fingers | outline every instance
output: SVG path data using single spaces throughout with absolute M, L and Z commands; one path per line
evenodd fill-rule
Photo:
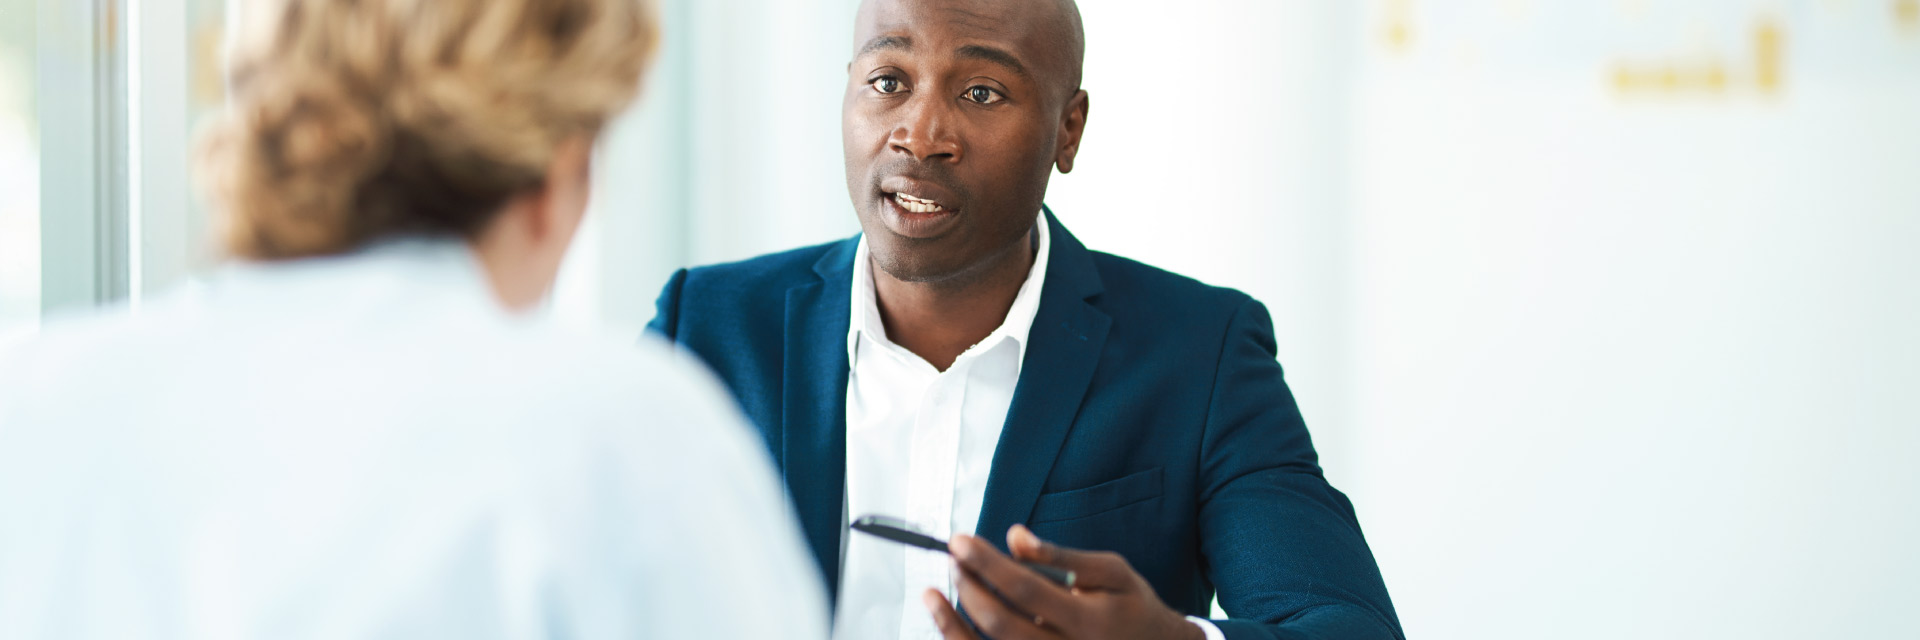
M 1080 607 L 1066 589 L 1000 552 L 985 541 L 975 536 L 961 535 L 954 538 L 948 545 L 963 574 L 970 573 L 988 585 L 1016 609 L 1050 620 L 1061 621 L 1071 624 L 1078 619 Z
M 1062 549 L 1040 538 L 1023 525 L 1015 524 L 1009 530 L 1007 537 L 1009 549 L 1014 557 L 1024 560 L 1044 564 L 1054 564 L 1054 558 Z
M 945 640 L 979 640 L 947 600 L 938 590 L 929 588 L 923 594 L 923 603 L 932 615 L 935 625 Z
M 1012 608 L 975 575 L 962 568 L 957 577 L 956 584 L 956 595 L 973 621 L 984 634 L 997 640 L 1027 640 L 1060 638 L 1060 635 L 1042 626 L 1041 622 Z
M 1041 539 L 1023 525 L 1017 524 L 1010 528 L 1007 538 L 1010 551 L 1021 560 L 1064 568 L 1075 572 L 1075 587 L 1081 589 L 1123 591 L 1132 589 L 1140 579 L 1123 557 L 1111 552 L 1094 552 L 1071 549 Z

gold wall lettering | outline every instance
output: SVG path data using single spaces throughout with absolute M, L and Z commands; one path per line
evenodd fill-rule
M 1770 95 L 1782 93 L 1786 85 L 1786 34 L 1779 21 L 1770 17 L 1760 17 L 1755 23 L 1750 33 L 1751 60 L 1731 64 L 1717 57 L 1647 62 L 1624 62 L 1614 65 L 1611 74 L 1611 84 L 1616 91 L 1625 94 L 1723 94 L 1744 88 Z

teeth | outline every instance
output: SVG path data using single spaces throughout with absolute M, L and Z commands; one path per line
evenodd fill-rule
M 895 199 L 897 204 L 907 211 L 915 213 L 932 213 L 944 211 L 944 207 L 932 201 L 921 199 L 902 193 L 895 193 Z

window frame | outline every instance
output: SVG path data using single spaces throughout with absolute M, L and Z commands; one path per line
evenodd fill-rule
M 182 282 L 205 263 L 204 215 L 194 206 L 189 173 L 191 136 L 189 0 L 36 0 L 38 33 L 34 81 L 40 130 L 41 317 L 126 301 L 136 313 L 144 294 Z
M 103 304 L 126 296 L 129 288 L 125 133 L 127 106 L 125 87 L 125 31 L 119 24 L 127 0 L 37 0 L 35 97 L 40 133 L 40 308 L 42 317 L 75 308 Z

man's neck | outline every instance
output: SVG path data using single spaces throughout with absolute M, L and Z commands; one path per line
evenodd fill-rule
M 946 371 L 963 352 L 985 339 L 1003 324 L 1036 258 L 1035 235 L 1030 233 L 1017 245 L 976 274 L 971 274 L 961 282 L 911 282 L 899 280 L 879 269 L 872 269 L 877 308 L 889 340 L 924 359 L 940 371 Z

